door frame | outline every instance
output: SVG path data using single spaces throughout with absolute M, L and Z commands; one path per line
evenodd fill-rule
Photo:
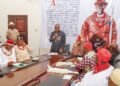
M 16 20 L 20 18 L 24 18 L 25 20 L 25 27 L 26 27 L 25 31 L 26 35 L 25 33 L 26 39 L 27 40 L 25 40 L 28 45 L 28 15 L 8 15 L 8 24 L 9 24 L 10 21 L 13 21 L 15 24 L 16 25 Z M 8 26 L 9 26 L 10 25 L 8 25 Z M 15 26 L 15 27 L 16 27 L 17 26 Z M 20 33 L 21 33 L 21 32 L 20 31 Z

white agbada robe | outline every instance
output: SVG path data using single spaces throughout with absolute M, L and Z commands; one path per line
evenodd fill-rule
M 29 52 L 33 50 L 31 49 L 27 46 L 25 46 L 23 50 L 19 49 L 16 44 L 14 47 L 15 48 L 17 60 L 18 62 L 23 61 L 30 59 L 30 55 Z
M 15 50 L 16 49 L 12 48 L 12 52 L 10 56 L 9 54 L 9 56 L 4 54 L 3 51 L 5 52 L 9 52 L 4 48 L 6 47 L 1 47 L 0 50 L 0 67 L 4 67 L 7 66 L 8 62 L 11 61 L 16 62 L 16 59 Z
M 93 71 L 88 72 L 81 81 L 81 82 L 76 83 L 75 85 L 74 81 L 71 85 L 72 86 L 108 86 L 108 79 L 113 69 L 113 68 L 111 65 L 109 68 L 105 70 L 95 74 L 93 74 Z

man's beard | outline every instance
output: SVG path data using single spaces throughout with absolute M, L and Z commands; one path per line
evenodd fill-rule
M 103 13 L 103 9 L 97 9 L 97 13 L 100 15 L 104 14 Z
M 11 29 L 14 29 L 14 26 L 11 26 Z

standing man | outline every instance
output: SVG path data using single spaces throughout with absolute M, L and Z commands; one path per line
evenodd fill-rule
M 105 7 L 106 9 L 107 3 L 105 0 L 97 0 L 95 3 L 96 11 L 97 12 L 95 12 L 85 20 L 84 25 L 83 23 L 81 34 L 83 42 L 84 41 L 89 41 L 90 39 L 93 35 L 94 34 L 98 35 L 100 38 L 104 38 L 102 39 L 106 42 L 106 46 L 108 46 L 112 44 L 115 44 L 117 39 L 116 23 L 115 22 L 113 18 L 107 15 L 108 14 L 104 12 Z
M 20 35 L 19 32 L 15 27 L 15 23 L 11 21 L 10 23 L 9 21 L 9 27 L 6 34 L 7 39 L 10 39 L 14 41 L 15 43 L 17 40 L 17 39 L 19 36 Z
M 51 33 L 50 40 L 51 43 L 52 41 L 52 44 L 50 52 L 52 52 L 63 53 L 64 51 L 64 49 L 66 41 L 66 36 L 64 32 L 60 30 L 60 25 L 58 24 L 55 25 L 55 30 Z

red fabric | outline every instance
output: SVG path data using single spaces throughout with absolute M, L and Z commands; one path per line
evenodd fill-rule
M 81 36 L 78 36 L 77 39 L 77 41 L 81 41 Z
M 81 36 L 79 35 L 76 39 L 75 43 L 73 44 L 72 53 L 74 55 L 81 55 L 82 51 L 82 47 Z
M 14 44 L 13 40 L 10 40 L 10 39 L 6 41 L 6 44 L 10 45 L 14 45 Z
M 110 45 L 109 44 L 109 35 L 110 25 L 110 21 L 112 21 L 112 39 L 111 43 L 115 43 L 117 40 L 117 35 L 116 24 L 114 20 L 115 19 L 111 20 L 111 17 L 105 13 L 104 14 L 103 16 L 99 17 L 98 17 L 96 12 L 94 13 L 92 14 L 94 15 L 89 16 L 85 21 L 82 27 L 81 35 L 81 39 L 84 41 L 89 41 L 94 34 L 98 35 L 100 37 L 106 42 L 106 46 Z
M 94 73 L 96 73 L 102 71 L 106 69 L 110 66 L 109 64 L 109 60 L 110 60 L 112 55 L 111 54 L 107 49 L 103 48 L 99 49 L 96 55 L 97 60 L 97 64 L 95 68 Z
M 108 3 L 104 0 L 98 0 L 94 3 L 97 4 L 106 4 Z
M 52 0 L 52 3 L 54 7 L 55 5 L 55 0 Z
M 83 48 L 87 49 L 88 50 L 93 50 L 93 46 L 91 42 L 85 42 L 85 45 L 84 43 Z
M 74 55 L 80 55 L 80 57 L 83 53 L 83 43 L 80 41 L 76 41 L 73 45 L 72 52 L 70 52 Z

